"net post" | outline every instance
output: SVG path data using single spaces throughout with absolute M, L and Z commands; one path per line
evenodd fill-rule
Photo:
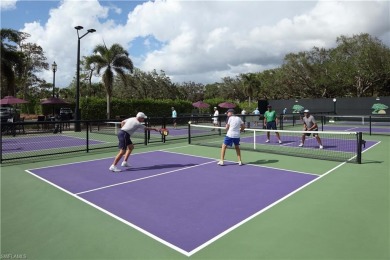
M 369 135 L 372 135 L 372 127 L 371 114 L 369 117 Z
M 361 164 L 362 156 L 362 147 L 363 143 L 362 136 L 362 132 L 358 132 L 357 135 L 358 140 L 357 145 L 358 143 L 357 152 L 357 163 L 360 164 Z
M 253 131 L 254 137 L 253 135 L 254 141 L 253 140 L 254 143 L 254 150 L 256 150 L 256 131 Z
M 148 131 L 144 131 L 144 145 L 147 145 L 148 141 L 148 132 L 150 132 L 150 130 Z M 148 127 L 150 127 L 150 122 L 148 117 L 145 122 L 145 126 Z
M 87 121 L 86 124 L 86 151 L 88 154 L 89 150 L 89 134 L 90 122 Z

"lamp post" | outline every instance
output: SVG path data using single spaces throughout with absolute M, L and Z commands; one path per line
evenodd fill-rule
M 52 97 L 55 97 L 55 74 L 57 70 L 57 65 L 55 61 L 54 61 L 52 65 L 53 77 L 53 90 Z
M 83 37 L 89 33 L 92 33 L 97 31 L 94 29 L 88 29 L 86 33 L 81 36 L 79 34 L 79 30 L 83 29 L 83 27 L 81 26 L 76 26 L 75 28 L 77 31 L 78 41 L 77 60 L 77 69 L 76 88 L 76 98 L 75 117 L 76 122 L 75 125 L 75 131 L 77 132 L 81 132 L 80 119 L 79 101 L 80 91 L 80 41 Z
M 336 100 L 337 102 L 336 98 L 333 98 L 334 110 L 334 114 L 337 114 L 336 109 Z
M 54 99 L 55 95 L 55 74 L 57 70 L 57 65 L 55 61 L 54 61 L 52 65 L 53 77 L 53 91 L 52 96 Z M 53 104 L 53 108 L 52 112 L 54 118 L 55 115 L 55 109 Z

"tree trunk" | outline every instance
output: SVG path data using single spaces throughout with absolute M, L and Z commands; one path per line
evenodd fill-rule
M 106 96 L 107 100 L 107 119 L 109 120 L 111 117 L 111 96 L 107 94 Z

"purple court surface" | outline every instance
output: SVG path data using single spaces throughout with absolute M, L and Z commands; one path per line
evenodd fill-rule
M 215 160 L 211 159 L 160 151 L 136 154 L 130 157 L 131 168 L 120 167 L 123 171 L 119 173 L 112 173 L 108 169 L 114 158 L 90 161 L 58 166 L 28 170 L 32 174 L 85 200 L 145 233 L 184 254 L 188 254 L 244 220 L 258 213 L 277 201 L 319 177 L 314 175 L 250 165 L 238 166 L 238 163 L 226 162 L 225 166 L 218 166 Z
M 48 149 L 59 148 L 64 148 L 68 147 L 81 146 L 85 145 L 86 140 L 84 139 L 70 136 L 58 135 L 54 135 L 50 136 L 35 136 L 27 137 L 19 138 L 21 137 L 4 139 L 2 141 L 2 153 L 14 153 L 30 151 L 36 151 Z M 101 141 L 91 140 L 89 142 L 90 145 L 103 143 L 105 143 Z

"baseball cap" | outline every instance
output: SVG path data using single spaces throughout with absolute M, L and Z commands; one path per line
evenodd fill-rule
M 234 113 L 235 112 L 234 109 L 228 109 L 227 112 L 231 112 Z
M 217 107 L 214 107 L 214 109 L 217 109 Z
M 147 118 L 147 116 L 142 112 L 138 112 L 136 116 L 138 118 Z
M 310 110 L 306 109 L 305 108 L 304 113 L 308 113 L 309 111 Z

